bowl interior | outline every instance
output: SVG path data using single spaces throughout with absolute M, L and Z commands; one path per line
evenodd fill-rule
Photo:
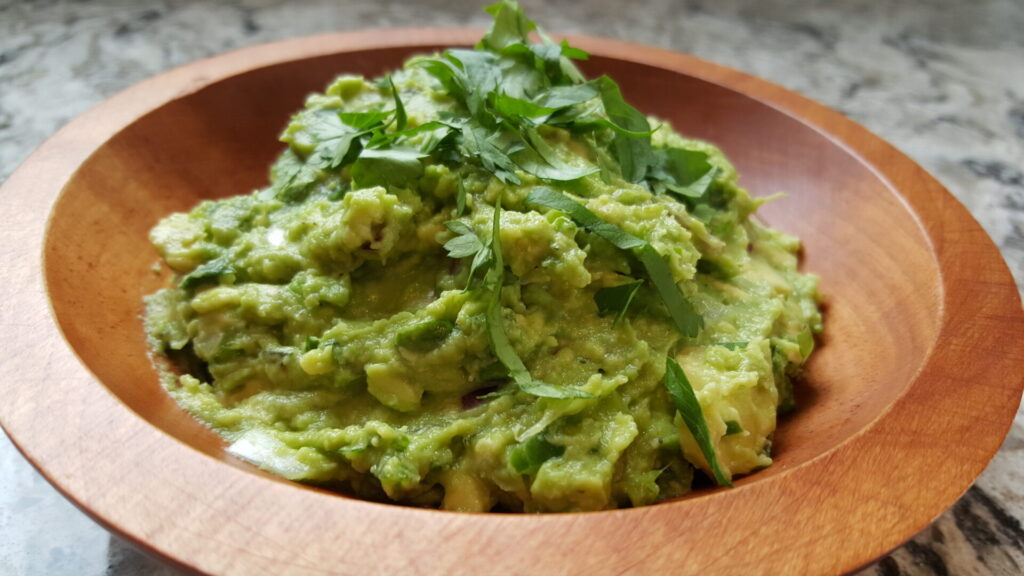
M 813 128 L 753 98 L 678 72 L 606 57 L 593 57 L 584 68 L 590 76 L 607 73 L 618 81 L 627 96 L 642 111 L 667 119 L 683 134 L 712 141 L 724 149 L 741 174 L 741 181 L 756 197 L 786 191 L 787 197 L 767 204 L 759 213 L 766 222 L 804 240 L 804 270 L 820 275 L 827 299 L 825 333 L 797 391 L 798 410 L 781 421 L 775 444 L 775 465 L 740 481 L 749 484 L 811 461 L 862 431 L 894 402 L 912 381 L 934 345 L 941 316 L 939 271 L 923 229 L 902 198 L 863 161 Z M 164 285 L 167 277 L 153 271 L 158 256 L 147 240 L 148 231 L 163 215 L 192 208 L 200 200 L 245 193 L 267 184 L 269 164 L 283 147 L 276 138 L 292 112 L 300 108 L 307 93 L 321 90 L 338 73 L 358 73 L 373 76 L 400 65 L 405 57 L 432 47 L 379 49 L 302 59 L 248 71 L 185 95 L 140 118 L 105 143 L 84 163 L 66 186 L 51 215 L 45 246 L 45 272 L 54 313 L 70 345 L 103 386 L 155 427 L 202 452 L 259 473 L 225 453 L 223 441 L 178 408 L 161 387 L 147 354 L 141 320 L 143 296 Z

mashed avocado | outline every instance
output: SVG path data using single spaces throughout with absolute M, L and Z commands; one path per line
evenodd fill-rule
M 228 439 L 231 452 L 277 474 L 368 498 L 465 511 L 574 511 L 645 505 L 687 493 L 696 476 L 729 485 L 732 477 L 769 465 L 777 413 L 794 407 L 791 382 L 808 356 L 820 327 L 816 278 L 797 273 L 798 240 L 761 225 L 751 216 L 760 204 L 738 185 L 736 171 L 716 147 L 678 135 L 670 126 L 636 112 L 610 78 L 584 79 L 572 62 L 587 54 L 564 43 L 530 43 L 525 36 L 534 27 L 514 2 L 491 6 L 495 22 L 476 49 L 415 58 L 390 76 L 376 79 L 342 75 L 294 116 L 281 137 L 287 147 L 273 166 L 269 186 L 250 195 L 205 202 L 189 213 L 167 216 L 150 235 L 175 277 L 175 285 L 147 297 L 146 325 L 153 350 L 170 361 L 165 387 L 181 406 Z

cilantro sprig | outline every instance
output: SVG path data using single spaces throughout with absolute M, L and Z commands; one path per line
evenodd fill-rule
M 453 165 L 473 162 L 505 183 L 521 184 L 521 172 L 549 182 L 571 182 L 604 170 L 561 150 L 547 140 L 550 127 L 577 133 L 609 130 L 613 137 L 603 139 L 622 179 L 646 186 L 657 193 L 669 193 L 694 201 L 704 196 L 718 173 L 705 152 L 652 146 L 652 130 L 646 116 L 626 101 L 619 86 L 607 75 L 588 81 L 573 62 L 589 58 L 586 52 L 563 41 L 556 44 L 528 20 L 517 2 L 505 0 L 486 8 L 495 20 L 475 49 L 451 49 L 436 57 L 419 58 L 412 62 L 436 78 L 446 92 L 464 109 L 412 128 L 401 96 L 391 75 L 377 85 L 391 90 L 392 109 L 361 112 L 321 111 L 311 116 L 307 130 L 315 145 L 312 152 L 295 162 L 281 164 L 284 199 L 295 199 L 326 172 L 350 167 L 353 187 L 380 185 L 410 188 L 423 173 L 422 161 L 430 156 Z M 459 188 L 456 216 L 465 210 L 465 191 Z M 407 144 L 411 137 L 427 133 L 416 150 Z M 533 44 L 528 35 L 536 29 L 542 42 Z
M 696 337 L 703 326 L 703 318 L 680 291 L 673 278 L 664 257 L 649 243 L 602 219 L 578 202 L 563 194 L 549 188 L 537 187 L 528 194 L 525 200 L 526 205 L 547 207 L 565 213 L 580 226 L 592 233 L 605 239 L 618 248 L 629 251 L 634 254 L 644 267 L 649 278 L 667 309 L 677 329 L 684 335 L 691 338 Z
M 625 102 L 617 85 L 607 76 L 588 82 L 572 61 L 588 59 L 588 54 L 564 41 L 558 45 L 541 33 L 542 44 L 531 43 L 527 35 L 536 28 L 516 2 L 503 1 L 486 9 L 495 17 L 491 27 L 474 50 L 457 49 L 447 50 L 440 57 L 420 59 L 417 63 L 438 80 L 447 92 L 464 106 L 467 114 L 455 125 L 461 133 L 461 149 L 465 156 L 475 159 L 504 182 L 519 184 L 518 170 L 548 181 L 572 181 L 599 171 L 595 166 L 570 164 L 545 140 L 539 129 L 545 125 L 575 130 L 610 128 L 616 132 L 615 148 L 627 179 L 639 182 L 652 162 L 650 150 L 650 128 L 644 115 Z M 603 111 L 595 112 L 588 104 L 597 100 Z
M 591 394 L 578 388 L 551 384 L 533 378 L 513 346 L 504 326 L 501 302 L 501 294 L 505 276 L 505 268 L 500 235 L 501 202 L 499 197 L 493 212 L 491 236 L 490 241 L 484 242 L 472 227 L 459 220 L 447 221 L 445 225 L 455 236 L 444 244 L 449 257 L 457 259 L 472 258 L 468 275 L 466 290 L 470 290 L 479 270 L 486 270 L 479 288 L 483 293 L 486 300 L 485 318 L 486 330 L 491 349 L 503 368 L 503 375 L 511 378 L 520 390 L 539 397 L 558 398 L 592 398 Z
M 470 288 L 477 271 L 491 263 L 491 250 L 490 243 L 484 243 L 469 225 L 461 221 L 455 220 L 444 223 L 448 230 L 457 235 L 446 242 L 444 247 L 450 257 L 454 259 L 472 258 L 467 280 L 466 290 Z
M 393 78 L 389 75 L 387 78 L 388 83 L 393 95 L 394 103 L 394 113 L 396 126 L 395 129 L 398 133 L 406 129 L 407 123 L 407 115 L 399 92 L 394 83 Z
M 493 214 L 490 265 L 483 283 L 484 289 L 488 295 L 487 306 L 485 313 L 487 334 L 493 353 L 507 370 L 509 375 L 521 390 L 535 396 L 551 398 L 593 398 L 589 392 L 573 387 L 550 384 L 533 378 L 511 343 L 505 329 L 502 315 L 501 294 L 505 274 L 500 235 L 500 224 L 501 202 L 500 197 L 495 205 Z
M 679 364 L 670 357 L 666 357 L 666 367 L 665 384 L 670 396 L 684 423 L 695 439 L 701 452 L 708 464 L 715 480 L 719 485 L 732 487 L 733 485 L 728 475 L 721 469 L 715 449 L 712 443 L 707 423 L 693 388 Z
M 390 77 L 387 82 L 393 94 L 394 106 L 391 110 L 374 110 L 358 112 L 345 112 L 334 110 L 320 110 L 310 115 L 304 128 L 315 144 L 304 159 L 289 161 L 279 167 L 285 171 L 279 176 L 283 183 L 279 188 L 279 196 L 286 200 L 301 200 L 300 193 L 317 180 L 320 172 L 339 171 L 349 165 L 352 184 L 357 187 L 383 185 L 409 188 L 424 172 L 422 162 L 433 150 L 416 149 L 408 146 L 407 141 L 416 134 L 431 130 L 450 129 L 437 123 L 428 123 L 413 129 L 407 129 L 408 118 L 398 91 Z M 435 146 L 446 137 L 446 133 L 433 140 Z
M 323 111 L 316 114 L 309 128 L 317 143 L 312 156 L 328 167 L 334 169 L 351 162 L 355 158 L 364 144 L 360 139 L 383 127 L 390 116 L 388 112 L 379 111 L 351 113 L 332 111 Z

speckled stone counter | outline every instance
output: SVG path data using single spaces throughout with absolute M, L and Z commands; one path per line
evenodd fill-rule
M 843 112 L 899 147 L 932 173 L 971 210 L 999 246 L 1019 285 L 1024 286 L 1024 3 L 1019 0 L 936 1 L 896 3 L 870 1 L 770 2 L 637 0 L 525 1 L 529 14 L 549 30 L 609 37 L 669 48 L 761 76 Z M 0 1 L 0 182 L 52 132 L 81 112 L 127 86 L 181 64 L 248 45 L 295 36 L 368 27 L 407 26 L 484 26 L 480 2 L 433 0 L 414 2 L 383 0 L 286 2 L 281 0 L 245 0 L 228 2 Z M 177 575 L 110 535 L 69 504 L 22 459 L 8 439 L 0 434 L 0 575 Z M 1020 411 L 1005 445 L 966 496 L 910 542 L 864 570 L 864 574 L 1024 574 L 1024 416 Z

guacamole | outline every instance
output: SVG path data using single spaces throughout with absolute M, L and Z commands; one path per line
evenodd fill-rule
M 294 115 L 280 138 L 287 146 L 270 170 L 270 185 L 251 194 L 201 203 L 192 212 L 165 217 L 151 232 L 151 239 L 174 276 L 173 285 L 146 298 L 145 325 L 169 392 L 182 407 L 226 438 L 232 453 L 282 476 L 370 499 L 464 511 L 580 511 L 644 505 L 685 494 L 696 483 L 730 485 L 732 478 L 769 465 L 777 413 L 794 408 L 793 382 L 814 347 L 814 334 L 821 330 L 816 278 L 797 272 L 799 242 L 753 218 L 760 203 L 739 186 L 736 170 L 714 145 L 684 137 L 629 105 L 611 78 L 585 79 L 573 63 L 587 54 L 563 42 L 531 43 L 526 35 L 535 28 L 513 1 L 489 7 L 495 22 L 475 50 L 457 49 L 409 60 L 403 68 L 378 79 L 342 75 Z

